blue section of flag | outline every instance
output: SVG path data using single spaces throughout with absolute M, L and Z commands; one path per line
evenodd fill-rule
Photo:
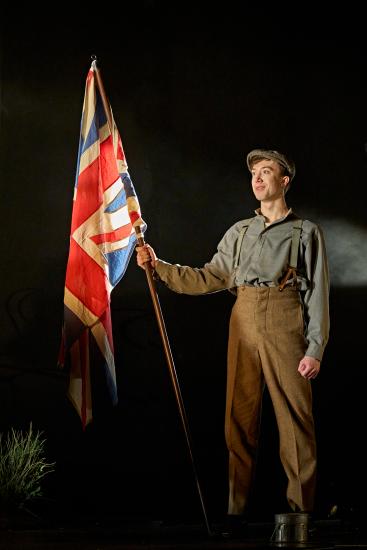
M 81 154 L 82 154 L 93 144 L 99 140 L 99 127 L 97 127 L 96 118 L 96 114 L 95 114 L 89 131 L 88 134 L 85 139 L 84 142 L 82 140 L 82 145 Z
M 127 197 L 136 196 L 136 193 L 132 182 L 128 172 L 121 174 L 121 178 L 124 185 L 125 192 Z
M 131 257 L 136 245 L 136 239 L 134 235 L 132 235 L 129 242 L 128 246 L 121 250 L 116 251 L 107 253 L 106 257 L 109 267 L 109 281 L 114 288 L 119 282 L 125 273 Z
M 126 194 L 124 190 L 121 190 L 120 192 L 115 198 L 108 206 L 105 210 L 106 213 L 111 213 L 117 211 L 123 206 L 126 204 Z

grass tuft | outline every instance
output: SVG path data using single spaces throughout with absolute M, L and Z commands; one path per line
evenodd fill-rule
M 0 433 L 0 504 L 3 508 L 12 507 L 18 508 L 23 506 L 28 500 L 43 496 L 41 482 L 46 475 L 54 470 L 55 462 L 47 463 L 45 456 L 45 446 L 46 440 L 42 438 L 42 432 L 33 432 L 32 423 L 30 423 L 29 429 L 25 432 L 12 429 L 6 436 Z

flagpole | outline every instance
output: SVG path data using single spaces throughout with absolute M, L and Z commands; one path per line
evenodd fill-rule
M 165 324 L 156 289 L 151 267 L 149 261 L 145 265 L 145 271 L 149 288 L 158 325 L 171 378 L 178 407 L 184 430 L 192 465 L 206 526 L 209 536 L 213 536 L 209 523 L 203 496 L 197 472 L 192 448 L 193 446 L 187 417 L 174 363 Z M 104 88 L 99 69 L 98 70 L 96 56 L 91 56 L 95 62 L 94 67 L 96 76 L 96 80 L 100 93 L 110 130 L 112 133 L 112 121 L 110 108 Z M 135 227 L 136 238 L 139 246 L 145 246 L 144 236 L 139 226 Z
M 187 417 L 181 392 L 172 355 L 165 325 L 152 273 L 149 261 L 145 265 L 145 271 L 152 300 L 162 340 L 171 379 L 173 385 L 177 403 L 179 410 L 185 434 L 190 456 L 199 495 L 207 529 L 209 536 L 213 535 L 212 531 L 209 524 L 202 491 L 200 485 L 192 449 L 192 441 Z M 135 228 L 138 245 L 143 247 L 145 244 L 144 238 L 139 228 Z

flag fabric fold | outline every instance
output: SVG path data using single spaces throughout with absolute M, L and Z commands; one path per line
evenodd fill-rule
M 117 404 L 117 393 L 110 305 L 111 292 L 124 275 L 136 243 L 136 227 L 144 234 L 146 226 L 141 217 L 139 202 L 128 172 L 128 168 L 120 136 L 113 117 L 112 110 L 108 102 L 103 102 L 97 79 L 97 66 L 94 60 L 87 75 L 81 124 L 72 213 L 69 254 L 66 271 L 64 298 L 64 316 L 62 340 L 59 358 L 59 365 L 69 369 L 69 379 L 68 396 L 79 414 L 84 428 L 92 419 L 96 402 Z

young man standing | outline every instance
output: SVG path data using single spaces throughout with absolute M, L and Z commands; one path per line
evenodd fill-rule
M 148 261 L 157 277 L 175 292 L 190 294 L 204 294 L 227 289 L 236 292 L 237 298 L 232 311 L 229 332 L 225 433 L 229 456 L 229 490 L 228 517 L 235 525 L 240 523 L 248 508 L 258 442 L 263 388 L 267 385 L 274 408 L 280 438 L 280 457 L 288 482 L 286 496 L 291 512 L 313 512 L 316 472 L 316 446 L 312 404 L 311 380 L 317 376 L 329 333 L 329 275 L 324 240 L 320 227 L 307 220 L 302 220 L 286 205 L 285 194 L 295 174 L 295 164 L 283 154 L 274 150 L 255 149 L 247 155 L 247 165 L 252 175 L 252 189 L 260 204 L 254 217 L 237 222 L 224 235 L 213 258 L 201 268 L 169 264 L 157 258 L 153 249 L 148 245 L 136 248 L 138 265 L 143 268 Z

